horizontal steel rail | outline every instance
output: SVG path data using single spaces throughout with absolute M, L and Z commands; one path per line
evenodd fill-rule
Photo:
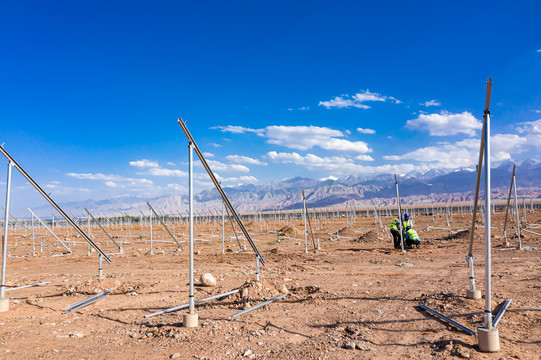
M 81 309 L 90 305 L 109 296 L 109 294 L 106 294 L 99 297 L 83 303 L 75 307 L 70 308 L 70 309 L 63 312 L 63 314 L 65 314 Z
M 160 315 L 177 311 L 189 307 L 189 303 L 185 303 L 187 304 L 180 305 L 149 314 L 145 315 L 145 318 L 148 318 Z M 209 301 L 214 299 L 223 298 L 233 294 L 239 292 L 239 288 L 234 290 L 220 294 L 209 297 L 195 301 L 194 300 L 194 305 L 204 302 Z
M 72 308 L 76 307 L 85 303 L 91 301 L 95 299 L 111 292 L 117 288 L 115 287 L 113 287 L 100 293 L 90 297 L 71 305 L 67 307 L 62 309 L 63 310 L 69 310 L 68 312 L 72 310 Z
M 174 241 L 175 241 L 179 248 L 183 250 L 183 248 L 171 232 L 167 227 L 160 216 L 158 215 L 149 203 L 150 202 L 146 202 L 146 203 L 155 216 L 157 217 L 162 225 L 166 230 Z
M 233 319 L 234 319 L 242 315 L 262 307 L 268 304 L 286 297 L 286 294 L 282 294 L 274 298 L 261 303 L 249 308 L 234 314 L 229 317 Z
M 424 305 L 419 303 L 418 306 L 422 308 L 432 314 L 451 324 L 470 335 L 471 335 L 473 336 L 477 334 L 472 330 L 454 321 L 440 313 Z
M 38 286 L 42 286 L 50 283 L 50 281 L 46 281 L 48 282 L 44 282 L 33 284 L 16 287 L 10 288 L 8 288 L 4 291 L 11 291 L 26 288 Z

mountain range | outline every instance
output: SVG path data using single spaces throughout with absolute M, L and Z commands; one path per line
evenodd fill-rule
M 255 212 L 269 210 L 302 209 L 302 192 L 304 191 L 309 208 L 314 208 L 354 206 L 358 207 L 369 206 L 374 202 L 381 206 L 396 203 L 396 190 L 394 176 L 389 173 L 371 176 L 351 175 L 335 180 L 330 179 L 318 180 L 300 177 L 295 177 L 276 182 L 271 182 L 260 185 L 251 184 L 224 188 L 227 196 L 240 213 Z M 424 173 L 414 172 L 398 177 L 400 195 L 404 202 L 431 202 L 466 201 L 472 199 L 476 180 L 476 168 L 461 168 L 457 169 L 434 169 Z M 134 197 L 122 197 L 105 200 L 89 200 L 60 204 L 63 208 L 72 214 L 79 215 L 84 214 L 85 207 L 95 215 L 117 216 L 123 214 L 137 216 L 150 214 L 145 201 L 149 201 L 155 210 L 162 214 L 187 215 L 188 199 L 187 195 L 178 195 L 174 194 L 150 199 Z M 529 158 L 516 167 L 516 177 L 520 196 L 538 198 L 541 194 L 541 162 Z M 510 184 L 513 164 L 509 159 L 491 170 L 491 182 L 493 197 L 506 199 Z M 217 189 L 203 190 L 194 196 L 196 211 L 203 212 L 221 213 L 222 202 Z M 40 213 L 50 214 L 50 209 L 35 209 Z

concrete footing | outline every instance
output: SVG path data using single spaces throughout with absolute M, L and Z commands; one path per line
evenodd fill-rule
M 467 290 L 467 292 L 466 297 L 469 299 L 480 299 L 482 296 L 481 290 L 477 289 L 475 290 Z
M 183 314 L 183 326 L 186 327 L 191 328 L 198 327 L 198 314 L 196 313 L 192 314 L 186 313 L 187 314 Z
M 478 342 L 479 350 L 483 352 L 497 352 L 500 350 L 499 333 L 498 328 L 485 329 L 487 328 L 478 328 L 477 334 L 478 336 Z
M 9 298 L 0 298 L 0 312 L 5 312 L 9 310 Z

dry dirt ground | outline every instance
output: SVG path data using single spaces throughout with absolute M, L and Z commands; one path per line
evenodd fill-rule
M 248 221 L 247 228 L 267 263 L 261 269 L 261 282 L 254 283 L 255 262 L 253 251 L 233 252 L 240 247 L 235 239 L 226 238 L 226 253 L 222 254 L 221 225 L 201 223 L 196 228 L 197 238 L 208 240 L 195 243 L 195 278 L 208 271 L 218 279 L 217 287 L 195 286 L 195 300 L 241 288 L 241 292 L 220 300 L 209 301 L 196 306 L 201 326 L 190 329 L 182 327 L 183 310 L 146 319 L 145 314 L 186 303 L 188 298 L 188 248 L 178 253 L 163 253 L 176 249 L 171 243 L 153 243 L 154 256 L 149 254 L 148 228 L 109 229 L 118 241 L 125 241 L 124 255 L 112 255 L 112 264 L 103 263 L 103 278 L 97 278 L 98 262 L 96 251 L 87 256 L 87 245 L 64 229 L 56 230 L 75 242 L 73 255 L 46 256 L 63 253 L 50 237 L 44 237 L 46 247 L 31 257 L 31 238 L 10 234 L 7 273 L 8 288 L 47 281 L 48 285 L 9 291 L 10 310 L 0 314 L 0 359 L 305 359 L 438 359 L 459 358 L 482 359 L 541 359 L 541 281 L 540 236 L 525 232 L 522 246 L 536 246 L 537 250 L 503 250 L 502 230 L 503 214 L 494 216 L 492 267 L 493 309 L 507 298 L 513 300 L 499 324 L 501 351 L 493 354 L 478 352 L 477 339 L 431 316 L 416 305 L 425 304 L 473 330 L 482 325 L 484 299 L 470 300 L 465 297 L 469 275 L 465 260 L 469 233 L 449 234 L 444 217 L 415 217 L 422 243 L 421 248 L 402 253 L 393 249 L 388 228 L 391 218 L 383 218 L 385 229 L 380 229 L 374 218 L 357 217 L 349 229 L 344 218 L 323 220 L 313 236 L 320 239 L 321 249 L 316 252 L 309 237 L 309 253 L 304 253 L 303 222 L 272 221 L 264 225 Z M 481 227 L 474 246 L 477 287 L 484 290 L 483 240 Z M 63 315 L 62 309 L 111 287 L 117 287 L 109 296 L 83 309 Z M 231 314 L 283 293 L 285 285 L 288 297 L 231 320 Z M 470 221 L 470 215 L 455 215 L 451 223 L 452 231 L 465 229 Z M 541 233 L 533 224 L 541 222 L 541 213 L 528 214 L 529 230 Z M 155 224 L 153 237 L 167 241 L 169 236 Z M 118 251 L 101 237 L 96 239 L 107 253 Z M 186 225 L 170 226 L 185 241 Z M 517 238 L 510 238 L 511 246 L 517 246 Z M 353 341 L 358 349 L 346 349 Z M 427 230 L 427 225 L 441 228 Z M 233 235 L 229 226 L 225 234 Z M 100 229 L 93 229 L 97 237 Z

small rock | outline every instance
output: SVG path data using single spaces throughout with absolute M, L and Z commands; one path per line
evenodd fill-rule
M 253 353 L 249 355 L 248 358 L 253 360 L 254 359 L 256 358 L 256 354 L 253 354 Z
M 180 353 L 175 353 L 171 355 L 170 358 L 173 359 L 179 358 L 181 355 Z
M 376 312 L 380 315 L 384 314 L 383 313 L 383 311 L 379 309 L 377 309 Z
M 245 357 L 248 357 L 254 353 L 249 349 L 247 350 L 243 353 L 244 358 Z
M 137 291 L 135 290 L 130 290 L 132 291 L 128 291 L 127 294 L 127 295 L 134 296 L 138 295 Z
M 84 337 L 84 334 L 81 332 L 77 332 L 70 334 L 70 337 L 75 338 L 80 338 Z
M 469 353 L 460 351 L 459 350 L 458 355 L 461 356 L 462 358 L 466 358 L 468 359 L 472 356 Z
M 275 286 L 276 290 L 280 292 L 282 294 L 288 294 L 289 292 L 289 291 L 285 285 L 286 284 L 276 284 Z
M 397 264 L 396 265 L 396 266 L 405 267 L 413 267 L 416 265 L 409 263 L 405 262 L 401 262 Z
M 356 346 L 355 342 L 351 341 L 352 342 L 347 342 L 344 346 L 345 349 L 349 349 L 353 350 L 357 347 Z
M 200 283 L 204 286 L 209 287 L 213 287 L 217 285 L 217 281 L 215 277 L 211 274 L 209 273 L 205 273 L 201 275 L 200 279 Z
M 357 349 L 359 350 L 366 351 L 370 349 L 365 345 L 360 343 L 359 343 L 357 343 L 356 346 Z

